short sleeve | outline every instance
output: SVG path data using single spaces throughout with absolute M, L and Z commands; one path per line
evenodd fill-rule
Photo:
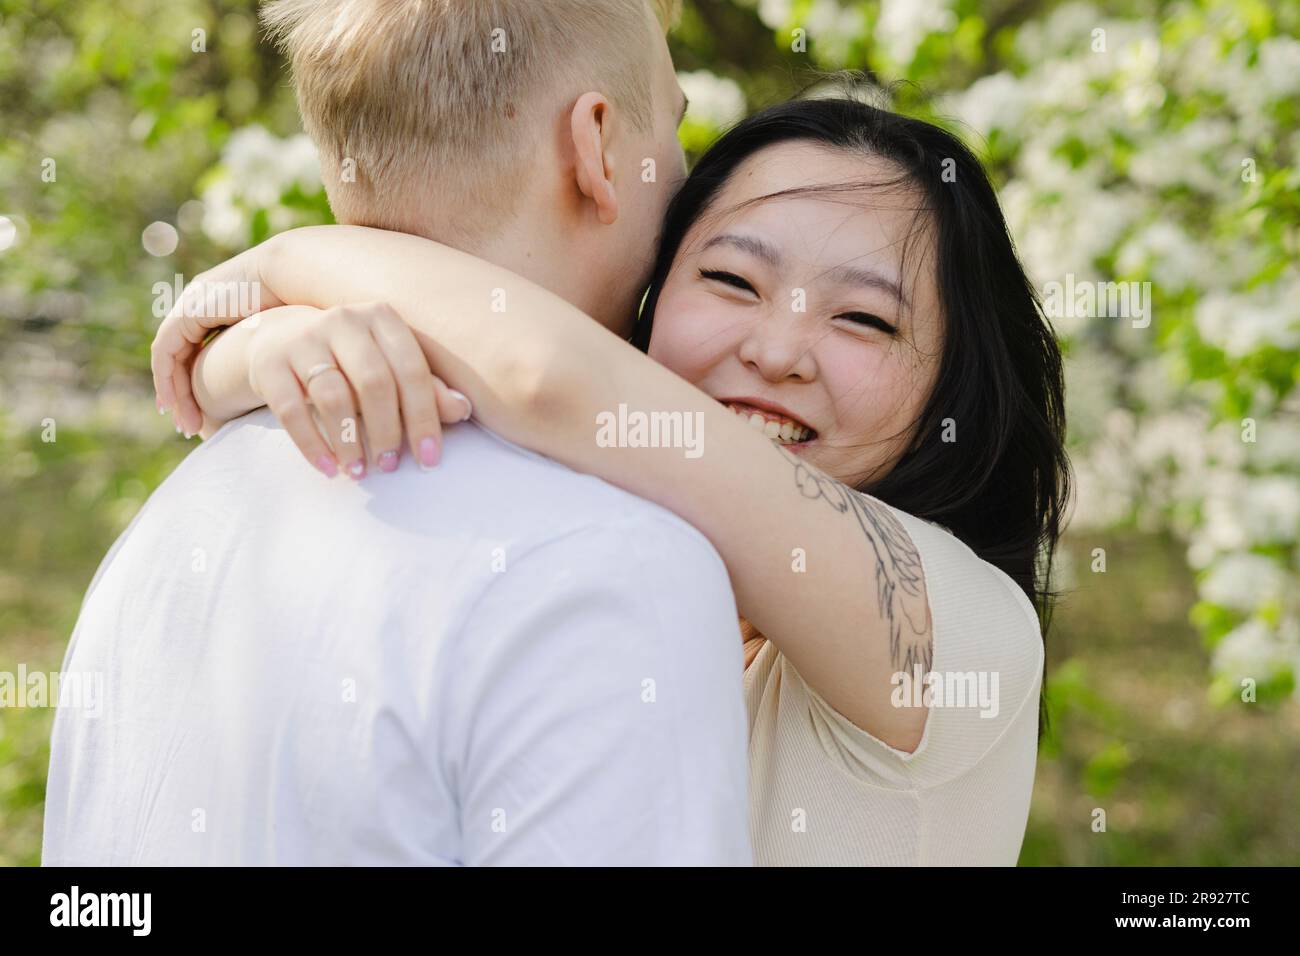
M 900 684 L 895 690 L 902 700 L 920 705 L 930 689 L 931 709 L 921 742 L 913 753 L 897 750 L 854 724 L 809 687 L 785 659 L 777 662 L 786 694 L 797 685 L 823 750 L 851 774 L 874 785 L 902 789 L 920 789 L 944 784 L 975 767 L 1014 726 L 1031 719 L 1036 724 L 1044 654 L 1038 619 L 1028 598 L 1003 572 L 982 560 L 948 531 L 894 509 L 922 558 L 935 640 L 932 670 L 922 684 Z

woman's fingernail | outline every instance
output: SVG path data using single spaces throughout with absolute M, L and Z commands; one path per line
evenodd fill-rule
M 365 477 L 366 471 L 366 465 L 364 459 L 358 459 L 348 466 L 348 472 L 350 477 L 354 480 L 359 480 Z
M 440 449 L 438 441 L 432 437 L 425 437 L 419 443 L 419 462 L 422 468 L 427 469 L 435 467 L 438 463 L 440 455 Z
M 177 434 L 183 434 L 181 427 L 178 424 L 175 429 Z
M 454 389 L 449 389 L 448 393 L 452 396 L 460 400 L 464 405 L 465 411 L 459 421 L 464 421 L 469 419 L 472 415 L 473 411 L 472 404 L 464 394 Z
M 379 466 L 382 472 L 392 472 L 396 470 L 398 466 L 399 455 L 397 451 L 385 451 L 379 457 Z
M 333 478 L 337 476 L 337 466 L 333 458 L 327 455 L 322 455 L 317 460 L 316 464 L 319 470 L 329 478 Z
M 167 411 L 166 407 L 162 404 L 161 400 L 157 400 L 156 405 L 159 415 L 164 415 Z

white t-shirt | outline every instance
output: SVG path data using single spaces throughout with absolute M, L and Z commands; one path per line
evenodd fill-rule
M 750 860 L 741 642 L 726 570 L 714 549 L 696 530 L 660 507 L 504 442 L 471 423 L 448 430 L 442 465 L 426 474 L 406 457 L 397 473 L 328 481 L 308 466 L 268 411 L 233 422 L 191 454 L 151 498 L 105 559 L 86 598 L 65 662 L 65 672 L 103 674 L 102 712 L 61 707 L 55 722 L 46 805 L 45 864 L 747 864 Z

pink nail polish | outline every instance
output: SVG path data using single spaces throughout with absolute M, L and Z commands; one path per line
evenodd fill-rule
M 397 469 L 399 457 L 397 451 L 386 451 L 379 456 L 379 466 L 382 472 L 392 472 Z
M 316 462 L 318 469 L 329 478 L 333 478 L 337 476 L 337 467 L 335 461 L 330 457 L 326 455 L 322 455 Z
M 366 471 L 366 465 L 364 459 L 359 459 L 348 466 L 348 472 L 350 477 L 355 480 L 359 480 L 365 477 Z
M 426 469 L 430 469 L 437 465 L 440 457 L 440 449 L 438 441 L 432 437 L 425 437 L 419 443 L 419 461 L 421 466 Z

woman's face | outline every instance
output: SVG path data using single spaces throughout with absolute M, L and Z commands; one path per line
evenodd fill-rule
M 896 182 L 903 172 L 890 162 L 805 143 L 773 145 L 749 158 L 736 171 L 686 237 L 658 299 L 649 354 L 830 475 L 852 486 L 884 476 L 905 450 L 935 379 L 943 331 L 934 272 L 933 238 L 925 230 L 903 255 L 905 243 L 925 221 L 916 219 L 921 196 L 908 186 L 811 193 L 742 204 L 783 190 L 851 184 Z

